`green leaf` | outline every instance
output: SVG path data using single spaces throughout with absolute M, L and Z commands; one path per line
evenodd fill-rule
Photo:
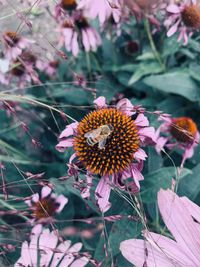
M 164 189 L 171 188 L 172 180 L 172 178 L 176 179 L 177 174 L 177 170 L 173 167 L 165 167 L 156 171 L 149 173 L 146 175 L 143 183 L 145 188 L 141 190 L 141 194 L 143 202 L 146 203 L 151 203 L 155 201 L 156 201 L 157 196 L 157 192 L 162 188 Z M 181 173 L 181 176 L 178 178 L 181 179 L 192 172 L 188 169 L 184 168 Z
M 200 91 L 197 85 L 193 79 L 186 73 L 176 72 L 172 72 L 174 73 L 170 73 L 159 75 L 153 75 L 149 77 L 148 77 L 143 80 L 145 84 L 165 93 L 171 93 L 179 95 L 184 97 L 190 100 L 191 101 L 198 101 L 200 98 Z
M 192 174 L 186 176 L 180 181 L 178 189 L 179 194 L 189 197 L 192 201 L 193 200 L 196 198 L 200 191 L 200 162 L 196 167 L 192 169 Z

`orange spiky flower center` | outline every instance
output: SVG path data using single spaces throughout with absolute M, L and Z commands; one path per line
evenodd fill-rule
M 196 5 L 189 5 L 191 6 L 186 6 L 181 13 L 182 19 L 185 25 L 185 26 L 194 28 L 195 29 L 200 29 L 200 10 L 198 6 Z
M 16 45 L 20 39 L 20 36 L 15 32 L 9 31 L 4 33 L 4 38 L 6 42 L 8 45 L 8 46 L 12 47 Z
M 190 143 L 194 138 L 197 132 L 197 127 L 195 123 L 191 118 L 185 117 L 179 117 L 181 118 L 177 118 L 173 119 L 173 122 L 170 130 L 173 137 L 178 141 L 185 143 Z
M 76 8 L 77 4 L 75 0 L 62 0 L 61 3 L 61 7 L 66 10 L 72 10 Z
M 55 201 L 55 199 L 49 196 L 49 197 L 44 198 L 39 201 L 35 203 L 34 202 L 33 209 L 33 217 L 37 219 L 37 220 L 53 216 L 56 212 L 56 210 L 59 204 Z
M 104 108 L 92 112 L 85 116 L 78 126 L 76 135 L 74 138 L 74 148 L 77 155 L 79 159 L 83 164 L 85 168 L 95 174 L 102 175 L 110 175 L 125 170 L 131 163 L 134 159 L 134 153 L 138 150 L 139 146 L 139 139 L 138 130 L 131 117 L 114 108 Z M 105 140 L 105 144 L 101 149 L 99 145 L 102 140 L 101 135 L 93 136 L 93 140 L 89 140 L 85 135 L 98 129 L 104 129 L 101 127 L 110 126 L 110 133 Z

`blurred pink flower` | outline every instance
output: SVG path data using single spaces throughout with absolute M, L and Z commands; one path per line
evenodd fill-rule
M 60 41 L 60 45 L 64 45 L 67 51 L 72 53 L 75 57 L 78 55 L 80 48 L 79 49 L 80 43 L 81 43 L 86 52 L 92 51 L 96 51 L 97 47 L 102 44 L 101 43 L 101 38 L 99 34 L 96 30 L 96 29 L 89 25 L 87 19 L 83 16 L 81 12 L 76 12 L 71 18 L 64 21 L 61 26 L 59 30 L 61 34 Z
M 53 217 L 56 213 L 60 213 L 68 202 L 68 200 L 64 195 L 60 195 L 58 196 L 53 193 L 51 188 L 45 185 L 42 189 L 40 194 L 38 193 L 33 194 L 29 199 L 25 201 L 27 205 L 31 208 L 32 212 L 32 217 L 34 218 L 30 221 L 32 222 L 49 218 Z
M 35 41 L 32 40 L 21 36 L 18 33 L 14 32 L 6 32 L 3 34 L 4 46 L 4 53 L 5 57 L 9 60 L 16 60 L 18 56 L 20 56 L 21 55 L 23 50 L 26 48 L 31 47 L 29 46 L 35 42 Z
M 156 149 L 159 154 L 165 146 L 169 149 L 174 149 L 175 147 L 179 148 L 184 151 L 183 157 L 182 158 L 181 167 L 183 167 L 185 160 L 192 157 L 194 153 L 194 151 L 200 140 L 200 134 L 197 128 L 196 124 L 192 119 L 188 117 L 184 117 L 174 118 L 167 117 L 162 119 L 165 121 L 163 122 L 156 132 L 156 138 L 157 140 L 156 145 Z M 161 136 L 161 132 L 163 134 L 167 134 L 167 136 Z
M 67 266 L 74 267 L 81 267 L 85 266 L 89 262 L 88 258 L 84 256 L 80 257 L 79 252 L 82 247 L 82 243 L 76 243 L 72 246 L 70 240 L 68 240 L 61 242 L 59 240 L 58 232 L 53 231 L 51 232 L 47 229 L 42 229 L 42 226 L 39 224 L 32 229 L 32 231 L 29 244 L 27 241 L 23 242 L 21 250 L 21 256 L 15 264 L 14 267 L 19 267 L 26 266 L 33 267 L 40 266 L 53 267 L 60 266 L 69 267 Z
M 140 188 L 139 181 L 145 179 L 141 173 L 143 166 L 143 162 L 147 157 L 147 153 L 140 147 L 149 144 L 154 144 L 155 135 L 155 131 L 153 127 L 149 127 L 149 120 L 142 114 L 138 114 L 134 120 L 130 117 L 137 114 L 133 109 L 134 107 L 128 99 L 122 99 L 113 107 L 108 107 L 104 97 L 99 97 L 94 102 L 97 109 L 84 117 L 80 123 L 76 122 L 69 125 L 66 128 L 61 134 L 59 138 L 60 141 L 56 147 L 61 153 L 70 147 L 74 148 L 75 152 L 70 159 L 69 170 L 69 174 L 78 176 L 81 166 L 85 168 L 87 172 L 86 177 L 88 188 L 92 186 L 92 179 L 94 175 L 100 175 L 100 179 L 95 191 L 97 202 L 101 210 L 105 211 L 110 207 L 109 198 L 110 192 L 113 187 L 120 187 L 122 190 L 127 188 L 134 193 L 138 192 Z M 108 131 L 105 140 L 98 135 L 101 131 Z M 89 196 L 89 189 L 82 192 L 84 196 Z M 127 179 L 133 179 L 126 184 Z M 77 160 L 77 163 L 72 163 Z
M 36 68 L 41 71 L 45 73 L 50 77 L 55 76 L 57 72 L 59 65 L 59 61 L 57 60 L 44 61 L 39 59 L 40 60 L 37 60 L 36 64 Z
M 168 17 L 165 21 L 164 24 L 167 28 L 168 29 L 167 36 L 169 37 L 176 33 L 177 32 L 179 32 L 178 41 L 180 41 L 183 39 L 185 46 L 188 42 L 188 38 L 192 35 L 195 30 L 199 30 L 200 28 L 200 9 L 199 5 L 196 0 L 183 0 L 185 1 L 180 1 L 175 4 L 176 3 L 169 4 L 166 9 L 168 13 Z
M 200 221 L 200 208 L 186 197 L 178 197 L 173 191 L 161 189 L 158 194 L 158 206 L 164 222 L 166 226 L 172 235 L 174 239 L 162 235 L 145 230 L 143 234 L 146 240 L 136 239 L 125 240 L 120 245 L 120 249 L 124 257 L 133 264 L 138 267 L 148 266 L 149 267 L 175 267 L 173 266 L 182 267 L 200 267 L 200 229 L 199 225 Z
M 120 19 L 121 13 L 122 1 L 118 0 L 93 0 L 80 0 L 78 4 L 77 10 L 78 9 L 84 10 L 83 11 L 85 15 L 94 20 L 97 16 L 98 17 L 101 25 L 105 23 L 105 21 L 111 18 L 112 17 L 116 24 L 117 23 L 121 20 Z

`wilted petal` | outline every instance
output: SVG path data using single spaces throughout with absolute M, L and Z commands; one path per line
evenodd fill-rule
M 104 212 L 105 212 L 109 209 L 111 205 L 109 201 L 110 194 L 111 188 L 109 183 L 109 177 L 105 176 L 103 178 L 102 176 L 96 188 L 95 192 L 95 196 L 97 200 L 97 202 L 101 211 Z

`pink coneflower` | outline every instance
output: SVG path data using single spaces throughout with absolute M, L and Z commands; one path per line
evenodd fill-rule
M 27 205 L 31 208 L 33 220 L 30 221 L 32 222 L 40 220 L 47 218 L 52 217 L 57 213 L 61 212 L 68 201 L 68 199 L 63 195 L 56 196 L 52 191 L 52 189 L 45 185 L 42 189 L 40 194 L 38 193 L 33 194 L 30 199 L 26 200 Z
M 78 12 L 74 13 L 73 18 L 65 20 L 62 24 L 61 29 L 59 30 L 61 33 L 61 37 L 60 44 L 64 44 L 65 47 L 67 51 L 72 52 L 72 53 L 75 57 L 78 55 L 79 51 L 79 45 L 82 44 L 86 52 L 92 51 L 96 51 L 97 47 L 101 44 L 101 40 L 100 36 L 96 30 L 96 29 L 89 25 L 87 19 L 83 16 L 81 12 Z
M 161 189 L 158 194 L 158 206 L 164 222 L 174 239 L 155 233 L 147 231 L 144 231 L 144 236 L 146 240 L 136 239 L 132 239 L 124 241 L 120 244 L 120 249 L 124 257 L 133 264 L 138 267 L 148 266 L 149 267 L 175 267 L 173 266 L 182 267 L 200 267 L 200 242 L 199 244 L 200 236 L 199 226 L 200 220 L 200 208 L 186 197 L 180 197 L 170 190 L 163 190 Z
M 59 65 L 59 61 L 57 60 L 50 60 L 49 62 L 45 62 L 41 60 L 37 60 L 36 64 L 36 68 L 45 73 L 50 77 L 54 76 L 57 72 Z
M 31 235 L 29 244 L 27 241 L 23 242 L 21 252 L 21 256 L 15 264 L 14 267 L 34 267 L 38 266 L 51 267 L 61 266 L 66 267 L 70 266 L 71 267 L 82 267 L 86 265 L 90 260 L 85 256 L 80 257 L 79 252 L 82 247 L 82 243 L 76 243 L 72 245 L 70 239 L 62 242 L 59 241 L 58 233 L 54 231 L 50 232 L 49 229 L 42 229 L 42 226 L 40 224 L 33 227 Z
M 167 35 L 169 37 L 173 35 L 174 33 L 179 32 L 178 41 L 180 41 L 183 39 L 185 46 L 188 42 L 188 37 L 192 35 L 195 30 L 199 30 L 200 28 L 200 10 L 199 5 L 196 0 L 183 0 L 185 1 L 181 1 L 176 4 L 172 4 L 168 5 L 166 10 L 169 14 L 169 16 L 164 23 L 168 30 Z
M 157 137 L 157 143 L 156 148 L 158 153 L 164 148 L 162 147 L 166 147 L 170 149 L 179 148 L 184 151 L 181 166 L 183 166 L 185 162 L 185 160 L 192 157 L 194 153 L 195 148 L 198 144 L 200 140 L 200 134 L 199 132 L 196 124 L 191 118 L 187 117 L 171 118 L 169 117 L 164 119 L 164 123 L 160 126 L 156 133 Z M 160 136 L 161 133 L 167 134 L 169 136 Z
M 96 0 L 80 0 L 77 8 L 83 10 L 89 18 L 94 19 L 97 17 L 98 17 L 101 25 L 105 23 L 105 21 L 112 17 L 116 24 L 117 23 L 120 21 L 121 11 L 121 7 L 122 1 L 118 0 L 100 0 L 102 1 Z
M 106 211 L 110 205 L 108 200 L 111 188 L 116 186 L 124 189 L 128 187 L 130 191 L 138 192 L 140 187 L 139 182 L 145 178 L 141 173 L 143 166 L 143 162 L 148 156 L 141 147 L 154 142 L 154 128 L 149 126 L 148 119 L 142 114 L 137 115 L 135 119 L 132 119 L 131 115 L 136 114 L 134 107 L 128 99 L 123 99 L 118 102 L 116 106 L 110 107 L 106 105 L 104 97 L 100 97 L 94 101 L 98 109 L 89 113 L 78 123 L 73 123 L 67 126 L 60 136 L 60 141 L 56 147 L 59 151 L 64 152 L 68 147 L 73 147 L 75 151 L 70 160 L 70 165 L 73 166 L 69 171 L 73 174 L 77 174 L 79 167 L 75 168 L 73 163 L 75 160 L 85 168 L 87 172 L 86 178 L 90 185 L 94 175 L 98 175 L 100 179 L 96 189 L 96 199 L 101 210 Z M 128 178 L 133 180 L 126 184 Z
M 24 49 L 29 47 L 34 41 L 24 37 L 20 36 L 18 33 L 9 31 L 11 32 L 5 32 L 3 35 L 3 36 L 5 47 L 4 53 L 6 58 L 9 60 L 16 60 L 18 56 L 20 56 L 22 52 Z

